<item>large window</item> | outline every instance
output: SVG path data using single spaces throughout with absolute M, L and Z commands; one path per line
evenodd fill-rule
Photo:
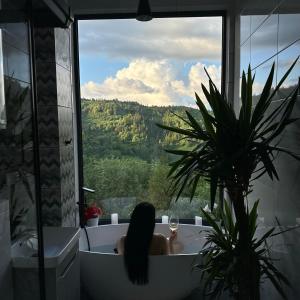
M 204 180 L 198 186 L 195 197 L 190 204 L 190 190 L 186 190 L 176 203 L 170 192 L 170 181 L 167 177 L 170 162 L 175 159 L 163 149 L 185 149 L 192 146 L 190 141 L 183 140 L 177 135 L 162 131 L 155 123 L 160 123 L 185 127 L 184 122 L 175 115 L 184 116 L 187 109 L 195 118 L 200 119 L 200 115 L 196 108 L 194 97 L 195 90 L 202 97 L 201 83 L 208 84 L 204 69 L 205 66 L 215 83 L 221 87 L 222 37 L 222 17 L 155 18 L 150 22 L 139 22 L 133 19 L 119 20 L 99 20 L 79 21 L 79 41 L 83 143 L 84 181 L 85 186 L 95 189 L 96 193 L 89 196 L 88 201 L 95 201 L 103 208 L 107 218 L 112 213 L 117 212 L 120 218 L 128 218 L 134 206 L 141 201 L 150 201 L 156 206 L 157 216 L 175 214 L 182 218 L 192 218 L 200 213 L 200 208 L 205 206 L 209 201 L 209 186 Z

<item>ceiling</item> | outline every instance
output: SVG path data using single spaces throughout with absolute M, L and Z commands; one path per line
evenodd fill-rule
M 200 12 L 211 11 L 218 11 L 223 10 L 228 11 L 241 12 L 244 14 L 270 14 L 270 9 L 281 3 L 281 13 L 300 13 L 300 0 L 240 0 L 149 0 L 151 8 L 153 12 L 191 12 L 196 11 Z M 139 0 L 65 0 L 70 6 L 74 15 L 87 15 L 107 14 L 134 13 L 136 12 Z
M 228 10 L 235 1 L 233 0 L 149 0 L 151 8 L 153 12 L 171 12 L 194 11 L 222 10 Z M 135 13 L 137 9 L 138 4 L 138 0 L 83 0 L 68 0 L 69 4 L 72 8 L 74 14 L 95 14 L 118 13 Z

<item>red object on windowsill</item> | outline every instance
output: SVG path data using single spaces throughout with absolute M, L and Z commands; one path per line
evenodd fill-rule
M 103 215 L 103 212 L 101 208 L 97 207 L 95 203 L 93 203 L 93 204 L 85 209 L 85 218 L 86 220 L 98 217 Z

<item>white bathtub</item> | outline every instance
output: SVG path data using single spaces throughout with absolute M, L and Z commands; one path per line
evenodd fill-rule
M 93 300 L 181 300 L 187 297 L 195 288 L 200 287 L 200 278 L 201 274 L 199 270 L 192 270 L 193 263 L 201 261 L 201 257 L 198 253 L 202 248 L 204 242 L 203 233 L 198 233 L 204 230 L 209 230 L 209 227 L 190 225 L 180 225 L 178 231 L 178 240 L 177 249 L 181 249 L 179 253 L 175 255 L 163 256 L 150 256 L 149 265 L 149 284 L 144 286 L 133 285 L 128 279 L 123 262 L 123 256 L 117 255 L 113 253 L 116 242 L 122 235 L 126 234 L 128 224 L 121 224 L 117 225 L 104 225 L 97 227 L 92 227 L 87 229 L 91 248 L 91 252 L 88 251 L 86 236 L 84 231 L 81 232 L 80 245 L 81 277 L 82 284 L 85 290 Z M 169 229 L 167 224 L 156 224 L 155 232 L 168 235 Z

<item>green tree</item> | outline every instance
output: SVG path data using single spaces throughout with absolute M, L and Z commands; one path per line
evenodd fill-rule
M 169 166 L 159 163 L 154 163 L 151 168 L 151 174 L 149 179 L 147 200 L 153 204 L 157 209 L 161 209 L 165 210 L 169 208 L 172 197 L 170 190 L 170 182 L 167 177 L 169 170 Z

